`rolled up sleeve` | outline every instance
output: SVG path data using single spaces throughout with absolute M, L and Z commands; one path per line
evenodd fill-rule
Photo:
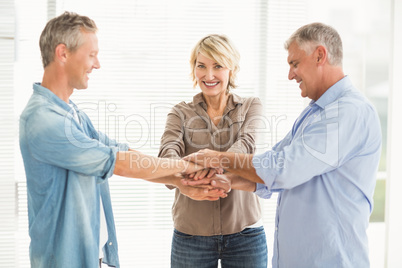
M 120 150 L 119 146 L 107 146 L 100 141 L 89 137 L 83 132 L 73 120 L 59 114 L 46 112 L 45 117 L 38 112 L 30 117 L 25 129 L 30 135 L 28 142 L 29 151 L 33 157 L 39 161 L 65 169 L 91 176 L 95 176 L 104 179 L 109 177 L 113 174 L 116 157 L 117 152 Z M 47 121 L 42 119 L 47 117 Z

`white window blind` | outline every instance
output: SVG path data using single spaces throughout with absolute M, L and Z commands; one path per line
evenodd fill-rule
M 14 100 L 13 83 L 14 41 L 14 23 L 15 15 L 13 1 L 8 0 L 0 1 L 0 97 L 0 168 L 0 236 L 2 240 L 0 244 L 0 266 L 6 266 L 11 263 L 15 263 L 15 234 L 16 228 L 15 205 L 15 192 L 14 159 L 15 142 L 14 138 L 16 130 L 16 126 L 13 114 L 14 109 L 13 104 Z
M 32 82 L 41 81 L 42 73 L 38 44 L 40 33 L 51 14 L 57 15 L 67 9 L 94 19 L 98 26 L 100 69 L 92 71 L 88 89 L 75 92 L 71 98 L 92 120 L 96 128 L 144 153 L 156 156 L 159 148 L 159 141 L 164 129 L 167 112 L 178 102 L 191 100 L 200 89 L 192 89 L 192 82 L 189 77 L 190 72 L 189 59 L 191 49 L 200 38 L 212 33 L 224 34 L 230 37 L 240 51 L 241 57 L 238 81 L 239 88 L 232 91 L 241 96 L 259 96 L 264 105 L 266 128 L 261 130 L 263 138 L 258 145 L 258 152 L 267 150 L 283 137 L 304 105 L 296 85 L 287 80 L 288 66 L 286 62 L 287 53 L 283 48 L 283 41 L 305 21 L 305 0 L 295 1 L 261 0 L 239 1 L 227 0 L 179 1 L 150 0 L 80 1 L 76 0 L 42 1 L 34 5 L 28 0 L 17 0 L 18 50 L 15 72 L 16 80 L 15 92 L 20 96 L 15 106 L 17 119 L 32 91 Z M 138 180 L 113 176 L 110 182 L 119 246 L 121 267 L 169 267 L 172 230 L 171 209 L 174 193 L 161 185 Z M 18 267 L 29 267 L 25 176 L 19 150 L 15 149 L 18 211 Z M 269 256 L 272 256 L 273 229 L 276 201 L 276 197 L 269 200 L 262 200 L 263 218 L 267 233 Z

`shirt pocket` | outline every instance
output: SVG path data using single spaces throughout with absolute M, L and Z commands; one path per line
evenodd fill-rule
M 219 139 L 219 142 L 223 150 L 224 151 L 225 151 L 231 147 L 237 140 L 241 134 L 242 129 L 241 131 L 241 129 L 244 123 L 245 118 L 246 117 L 242 115 L 238 115 L 238 116 L 226 119 L 225 126 L 224 128 L 220 129 L 215 133 L 214 138 L 215 141 Z
M 227 119 L 228 123 L 228 126 L 231 132 L 235 133 L 235 134 L 239 132 L 244 123 L 245 119 L 245 115 L 237 115 L 236 117 L 230 118 Z

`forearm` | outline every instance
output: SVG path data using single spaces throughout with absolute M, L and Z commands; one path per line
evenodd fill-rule
M 230 179 L 231 183 L 231 189 L 235 190 L 239 190 L 253 192 L 256 190 L 256 183 L 242 177 L 241 177 L 238 175 L 227 172 L 227 173 L 224 174 Z
M 262 179 L 258 176 L 252 162 L 253 156 L 252 154 L 242 154 L 226 152 L 227 153 L 218 153 L 218 159 L 220 167 L 231 173 L 239 176 L 245 179 L 254 183 L 264 183 Z
M 144 179 L 144 180 L 155 183 L 165 184 L 169 188 L 176 188 L 180 183 L 181 185 L 180 180 L 184 177 L 177 173 L 172 175 L 151 179 L 147 178 Z
M 183 172 L 190 173 L 202 169 L 191 163 L 181 160 L 170 159 L 153 157 L 148 155 L 143 154 L 137 151 L 131 151 L 126 152 L 118 152 L 116 156 L 116 162 L 114 172 L 116 175 L 134 178 L 148 179 L 152 179 L 164 177 Z

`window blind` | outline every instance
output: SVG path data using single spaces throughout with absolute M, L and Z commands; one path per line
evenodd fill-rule
M 14 41 L 14 24 L 15 14 L 12 0 L 0 1 L 0 96 L 0 149 L 0 215 L 1 219 L 0 224 L 0 236 L 2 239 L 0 246 L 1 257 L 0 258 L 0 266 L 6 266 L 15 263 L 15 229 L 16 231 L 15 204 L 14 157 L 13 151 L 15 150 L 15 138 L 16 126 L 13 114 L 14 109 L 13 105 L 14 101 L 13 83 Z
M 18 101 L 16 115 L 20 114 L 31 92 L 32 82 L 41 80 L 42 74 L 38 43 L 40 33 L 52 13 L 59 14 L 66 9 L 93 18 L 98 26 L 100 69 L 92 71 L 88 89 L 74 92 L 71 98 L 92 120 L 96 128 L 119 141 L 128 143 L 132 148 L 151 155 L 158 155 L 159 141 L 164 129 L 167 112 L 178 102 L 191 100 L 200 90 L 191 88 L 189 58 L 191 49 L 200 38 L 212 33 L 224 34 L 231 38 L 241 54 L 240 69 L 238 80 L 239 88 L 232 91 L 241 96 L 258 96 L 264 103 L 266 128 L 261 130 L 263 139 L 258 143 L 258 153 L 267 150 L 283 137 L 304 105 L 296 85 L 287 81 L 287 54 L 283 47 L 283 42 L 305 19 L 304 0 L 287 2 L 276 0 L 231 1 L 227 0 L 182 1 L 144 0 L 86 1 L 71 0 L 45 1 L 35 7 L 26 0 L 18 0 L 17 12 L 24 15 L 18 18 L 20 36 L 17 47 L 20 59 L 17 63 L 16 74 L 25 78 L 17 82 L 16 91 L 22 96 Z M 110 184 L 119 244 L 121 267 L 169 267 L 172 230 L 171 208 L 175 194 L 162 185 L 114 176 L 110 180 Z M 25 177 L 21 160 L 17 160 L 19 167 L 16 175 L 18 183 L 17 191 L 19 219 L 19 267 L 29 267 Z M 263 208 L 263 219 L 266 229 L 270 258 L 272 251 L 276 196 L 268 200 L 261 200 Z M 32 14 L 31 9 L 37 9 L 37 14 Z M 27 76 L 22 75 L 29 71 Z

